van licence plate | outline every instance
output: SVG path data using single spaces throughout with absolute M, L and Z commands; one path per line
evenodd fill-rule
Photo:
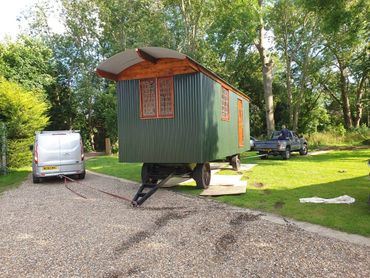
M 55 166 L 43 166 L 42 169 L 45 170 L 56 170 L 59 169 Z
M 272 151 L 272 149 L 263 149 L 263 151 L 267 151 L 268 152 Z

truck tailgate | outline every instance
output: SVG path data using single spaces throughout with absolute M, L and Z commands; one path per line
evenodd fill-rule
M 270 140 L 272 141 L 256 141 L 255 144 L 255 150 L 260 150 L 271 149 L 269 150 L 277 149 L 278 140 L 273 140 L 275 141 Z

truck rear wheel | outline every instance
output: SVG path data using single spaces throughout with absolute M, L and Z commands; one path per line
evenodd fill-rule
M 209 187 L 211 177 L 210 164 L 208 163 L 201 163 L 197 164 L 193 171 L 193 175 L 192 173 L 193 178 L 196 182 L 197 188 L 200 189 L 205 189 Z
M 308 151 L 307 143 L 306 145 L 305 143 L 301 149 L 300 148 L 299 154 L 302 155 L 307 155 Z
M 268 154 L 266 153 L 260 152 L 259 151 L 260 159 L 265 160 L 263 159 L 268 159 Z
M 285 151 L 281 153 L 283 160 L 287 160 L 289 159 L 291 154 L 290 151 L 290 147 L 286 147 L 286 150 Z
M 238 171 L 240 170 L 240 166 L 241 166 L 239 155 L 234 155 L 236 156 L 232 156 L 230 160 L 230 165 L 232 166 L 233 170 Z

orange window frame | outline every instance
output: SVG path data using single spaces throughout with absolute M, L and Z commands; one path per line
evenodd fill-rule
M 223 87 L 222 86 L 221 104 L 221 120 L 225 121 L 229 121 L 230 119 L 230 91 Z M 227 105 L 224 105 L 224 98 L 226 94 L 226 99 Z M 226 106 L 226 111 L 224 111 L 224 110 Z
M 158 118 L 174 118 L 174 90 L 173 77 L 171 76 L 169 77 L 165 77 L 157 78 L 157 102 L 157 112 Z M 166 79 L 170 81 L 170 99 L 171 103 L 170 105 L 171 113 L 167 114 L 161 114 L 161 100 L 160 95 L 161 97 L 160 82 L 158 81 L 165 79 Z
M 140 119 L 153 119 L 170 118 L 174 118 L 174 87 L 173 76 L 167 76 L 169 77 L 151 78 L 150 78 L 139 80 L 139 90 L 140 110 Z M 142 87 L 141 83 L 150 80 L 154 80 L 155 84 L 155 105 L 156 111 L 155 115 L 145 116 L 143 112 L 143 97 Z M 171 112 L 172 113 L 163 115 L 160 110 L 161 101 L 160 100 L 160 84 L 159 80 L 161 80 L 162 79 L 166 79 L 170 80 L 170 92 L 171 108 Z
M 143 79 L 139 81 L 139 90 L 140 108 L 140 118 L 143 119 L 150 119 L 157 118 L 158 113 L 157 106 L 157 102 L 156 83 L 156 79 L 154 78 L 149 78 L 147 79 Z M 154 92 L 155 98 L 154 102 L 155 108 L 155 114 L 153 115 L 144 115 L 143 102 L 143 98 L 142 83 L 146 81 L 151 81 L 149 80 L 154 80 L 155 85 L 155 94 Z

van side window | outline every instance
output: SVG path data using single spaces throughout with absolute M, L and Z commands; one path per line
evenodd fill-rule
M 173 77 L 163 77 L 161 78 L 156 78 L 146 79 L 140 80 L 140 119 L 165 118 L 174 118 L 174 98 L 173 81 Z
M 222 89 L 221 106 L 221 120 L 228 121 L 230 120 L 229 100 L 229 92 L 227 89 L 223 88 Z

